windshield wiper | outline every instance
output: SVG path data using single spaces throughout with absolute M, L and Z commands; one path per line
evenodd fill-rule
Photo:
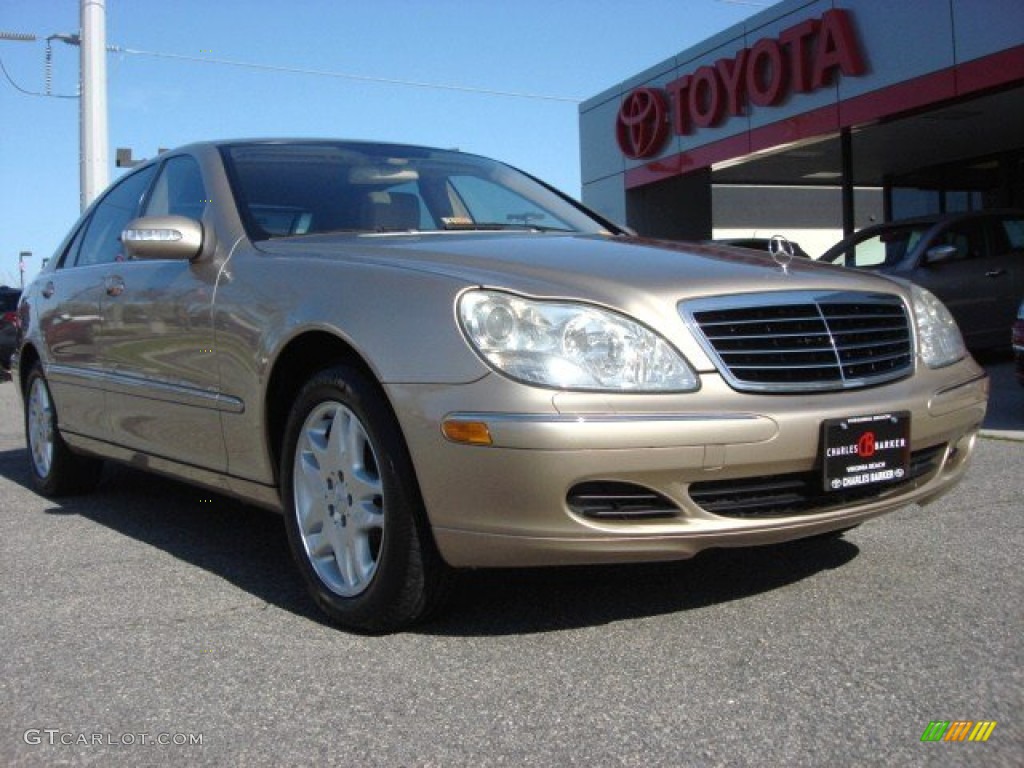
M 571 232 L 574 230 L 531 223 L 472 222 L 445 222 L 443 229 L 453 231 L 522 231 L 545 232 Z
M 378 227 L 380 228 L 339 228 L 309 231 L 309 232 L 278 235 L 270 235 L 267 239 L 286 239 L 325 236 L 341 234 L 356 235 L 381 234 L 414 233 L 418 233 L 422 230 L 407 228 Z

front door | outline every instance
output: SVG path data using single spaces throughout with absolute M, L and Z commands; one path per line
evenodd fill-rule
M 105 366 L 111 374 L 107 385 L 111 430 L 116 442 L 132 449 L 211 470 L 222 471 L 227 467 L 220 419 L 219 374 L 213 349 L 212 306 L 217 266 L 206 262 L 122 260 L 109 265 L 101 308 L 103 320 L 100 343 Z M 181 215 L 201 221 L 207 200 L 199 166 L 191 156 L 180 155 L 163 162 L 142 215 Z

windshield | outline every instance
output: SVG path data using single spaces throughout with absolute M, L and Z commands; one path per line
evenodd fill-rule
M 472 230 L 515 230 L 555 232 L 608 233 L 608 223 L 597 220 L 558 193 L 517 170 L 491 160 L 458 152 L 393 145 L 361 143 L 306 143 L 225 145 L 222 151 L 242 219 L 252 240 L 336 232 L 373 233 Z

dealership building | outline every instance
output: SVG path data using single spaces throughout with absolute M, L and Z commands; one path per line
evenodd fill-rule
M 785 0 L 585 101 L 580 108 L 582 197 L 589 206 L 645 235 L 675 239 L 785 235 L 816 256 L 839 237 L 874 222 L 923 214 L 989 208 L 1024 207 L 1024 0 Z M 650 24 L 675 24 L 685 30 L 685 3 L 676 18 L 651 19 Z

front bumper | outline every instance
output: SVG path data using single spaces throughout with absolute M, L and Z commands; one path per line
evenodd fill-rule
M 757 395 L 734 392 L 715 374 L 703 374 L 701 391 L 692 394 L 647 396 L 556 393 L 520 385 L 494 375 L 464 386 L 392 385 L 387 388 L 406 436 L 438 547 L 448 563 L 462 567 L 525 566 L 685 559 L 706 548 L 769 544 L 845 528 L 912 503 L 928 503 L 953 487 L 967 467 L 987 404 L 988 378 L 970 358 L 940 371 L 923 370 L 903 381 L 861 390 L 809 395 Z M 908 410 L 911 415 L 911 452 L 930 458 L 917 477 L 855 500 L 825 493 L 804 503 L 798 514 L 775 509 L 764 515 L 738 517 L 712 513 L 695 500 L 690 487 L 742 485 L 756 478 L 812 477 L 820 471 L 820 433 L 823 420 Z M 646 489 L 666 503 L 661 515 L 591 516 L 569 501 L 574 489 L 593 483 Z M 486 422 L 492 445 L 472 446 L 451 442 L 440 433 L 443 420 L 453 418 Z

